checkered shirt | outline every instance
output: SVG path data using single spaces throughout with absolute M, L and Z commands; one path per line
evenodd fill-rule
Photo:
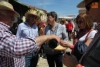
M 36 43 L 35 38 L 30 38 L 30 37 L 26 39 L 22 38 L 18 38 L 14 35 L 13 35 L 9 29 L 10 27 L 4 23 L 2 22 L 0 22 L 0 67 L 15 67 L 14 64 L 14 59 L 12 58 L 16 57 L 19 58 L 26 55 L 30 53 L 37 52 L 38 50 L 38 45 Z M 23 66 L 23 64 L 19 65 L 22 66 Z

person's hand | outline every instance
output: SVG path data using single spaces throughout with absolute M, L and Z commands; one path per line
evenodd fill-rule
M 61 46 L 66 47 L 70 47 L 74 44 L 71 44 L 71 43 L 67 41 L 61 40 L 60 43 Z
M 70 36 L 73 40 L 75 37 L 75 32 L 72 32 L 70 35 Z
M 69 55 L 68 55 L 65 53 L 62 59 L 63 64 L 68 67 L 77 67 L 75 66 L 79 63 L 78 62 L 75 56 L 71 54 Z
M 63 40 L 61 40 L 60 43 L 61 46 L 66 47 L 67 47 L 67 42 Z

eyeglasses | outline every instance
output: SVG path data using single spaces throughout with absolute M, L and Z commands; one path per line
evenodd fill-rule
M 83 20 L 80 20 L 75 22 L 78 24 L 80 24 L 84 22 Z
M 85 6 L 88 12 L 90 9 L 91 8 L 98 8 L 98 4 L 99 0 L 95 0 L 91 1 L 89 4 L 85 5 Z

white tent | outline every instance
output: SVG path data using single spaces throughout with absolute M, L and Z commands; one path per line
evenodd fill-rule
M 64 17 L 60 16 L 59 18 L 68 19 L 76 19 L 74 17 L 70 17 L 66 16 Z

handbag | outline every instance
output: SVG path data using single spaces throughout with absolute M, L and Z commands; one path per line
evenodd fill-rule
M 85 41 L 78 41 L 75 45 L 73 53 L 76 57 L 79 61 L 81 57 L 86 50 L 88 46 L 84 43 L 86 42 L 88 36 L 92 30 L 90 30 L 87 34 L 85 38 Z

